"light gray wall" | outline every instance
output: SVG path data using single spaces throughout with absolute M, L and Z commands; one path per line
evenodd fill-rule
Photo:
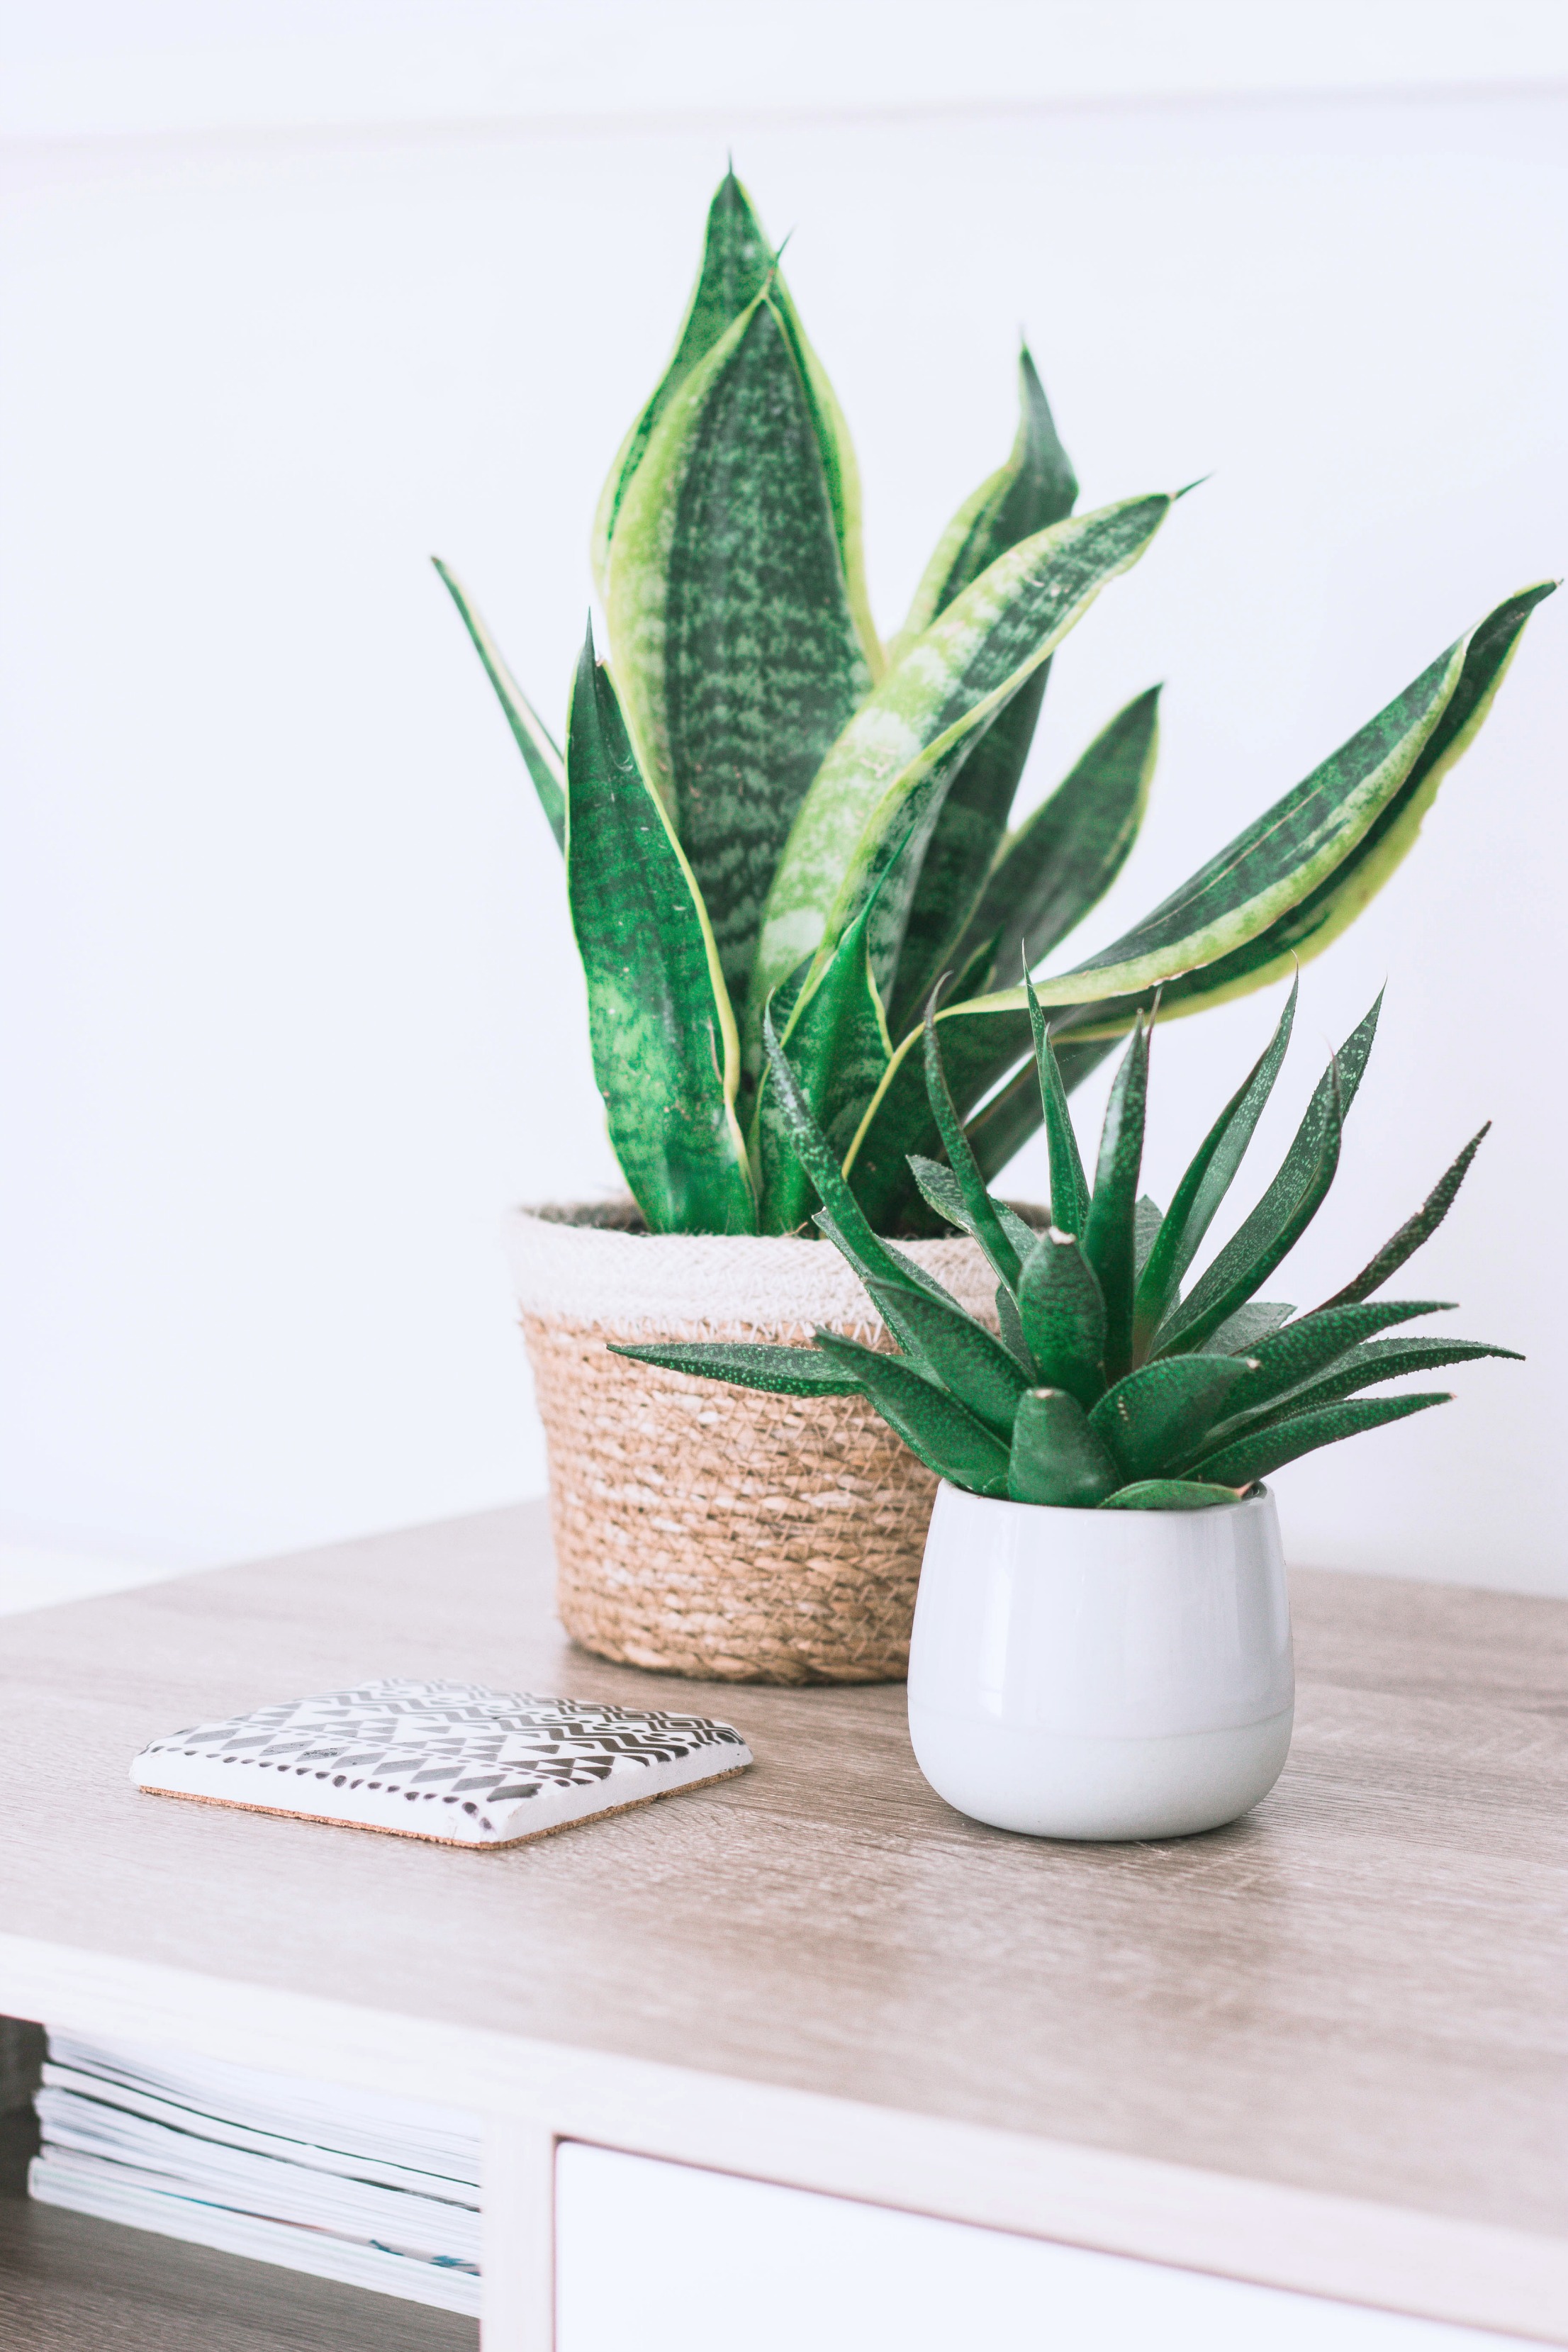
M 225 12 L 226 45 L 200 9 L 65 8 L 7 26 L 0 297 L 10 354 L 0 394 L 5 857 L 0 1533 L 180 1562 L 281 1547 L 538 1491 L 543 1465 L 495 1234 L 507 1202 L 611 1184 L 554 851 L 426 554 L 458 565 L 552 719 L 587 609 L 586 523 L 611 451 L 658 370 L 685 297 L 705 202 L 732 142 L 858 437 L 878 615 L 890 629 L 944 517 L 1006 446 L 1019 322 L 1039 356 L 1089 503 L 1211 472 L 1136 576 L 1112 589 L 1058 663 L 1028 793 L 1041 794 L 1121 698 L 1168 679 L 1163 757 L 1143 845 L 1078 953 L 1162 895 L 1510 589 L 1560 568 L 1563 556 L 1565 11 L 1526 7 L 972 7 L 950 48 L 951 8 L 353 8 Z M 1417 853 L 1356 930 L 1309 974 L 1278 1149 L 1325 1052 L 1388 977 L 1389 1008 L 1335 1198 L 1283 1294 L 1310 1304 L 1384 1237 L 1485 1115 L 1498 1123 L 1452 1230 L 1420 1262 L 1420 1286 L 1466 1302 L 1461 1329 L 1527 1348 L 1531 1365 L 1459 1370 L 1459 1405 L 1280 1476 L 1297 1559 L 1568 1591 L 1551 1468 L 1568 1398 L 1554 1226 L 1563 1161 L 1558 1034 L 1565 612 L 1545 607 L 1478 748 L 1447 784 Z M 1150 1175 L 1159 1195 L 1267 1029 L 1272 999 L 1161 1033 Z

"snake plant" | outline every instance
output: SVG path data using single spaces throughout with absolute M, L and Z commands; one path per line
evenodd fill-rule
M 586 982 L 593 1058 L 616 1152 L 651 1232 L 793 1232 L 812 1201 L 762 1035 L 770 1006 L 801 1090 L 864 1213 L 881 1233 L 925 1229 L 931 1216 L 909 1169 L 936 1139 L 921 1073 L 919 1010 L 939 971 L 960 974 L 940 1019 L 950 1088 L 981 1171 L 994 1177 L 1040 1120 L 1020 965 L 1034 972 L 1103 896 L 1128 856 L 1144 809 L 1155 751 L 1158 688 L 1142 693 L 1109 721 L 1037 812 L 1008 830 L 1054 651 L 1105 587 L 1142 558 L 1174 503 L 1161 491 L 1076 515 L 1077 484 L 1028 351 L 1020 357 L 1021 422 L 1009 457 L 961 507 L 941 539 L 902 627 L 885 647 L 873 626 L 863 570 L 858 468 L 843 417 L 747 195 L 731 173 L 712 200 L 699 278 L 672 358 L 613 464 L 594 525 L 594 565 L 614 654 L 613 676 L 588 635 L 572 688 L 564 754 L 521 688 L 466 589 L 437 562 L 503 708 L 558 845 Z M 1503 603 L 1130 932 L 1037 987 L 1059 1034 L 1058 1065 L 1067 1088 L 1104 1055 L 1163 985 L 1164 1012 L 1189 1012 L 1267 982 L 1326 945 L 1365 904 L 1410 847 L 1440 782 L 1484 717 L 1542 584 Z
M 1317 1214 L 1337 1172 L 1342 1128 L 1373 1046 L 1381 997 L 1330 1063 L 1279 1169 L 1252 1212 L 1184 1297 L 1180 1286 L 1237 1171 L 1283 1062 L 1295 1014 L 1297 982 L 1268 1047 L 1210 1128 L 1165 1213 L 1139 1192 L 1152 1025 L 1140 1014 L 1111 1090 L 1091 1186 L 1079 1156 L 1058 1056 L 1038 999 L 1026 982 L 1051 1173 L 1052 1221 L 1040 1232 L 988 1192 L 948 1088 L 931 1002 L 924 1022 L 922 1063 L 931 1118 L 949 1153 L 946 1165 L 914 1154 L 910 1177 L 938 1216 L 976 1240 L 996 1277 L 997 1332 L 973 1316 L 920 1266 L 873 1232 L 768 1021 L 764 1024 L 772 1074 L 798 1160 L 823 1202 L 815 1220 L 860 1276 L 900 1351 L 889 1353 L 823 1329 L 810 1348 L 698 1341 L 616 1346 L 614 1351 L 673 1370 L 801 1396 L 861 1393 L 932 1472 L 977 1495 L 1068 1507 L 1194 1509 L 1238 1501 L 1268 1473 L 1320 1447 L 1452 1400 L 1445 1391 L 1363 1396 L 1394 1378 L 1512 1350 L 1452 1338 L 1376 1336 L 1452 1304 L 1373 1297 L 1440 1225 L 1488 1129 L 1470 1139 L 1419 1209 L 1351 1281 L 1311 1313 L 1255 1297 Z

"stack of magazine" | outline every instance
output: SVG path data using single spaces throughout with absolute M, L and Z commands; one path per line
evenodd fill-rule
M 30 2165 L 29 2193 L 42 2201 L 462 2314 L 479 2311 L 479 2125 L 477 2116 L 186 2055 L 96 2042 L 50 2031 L 37 2104 L 42 2149 Z

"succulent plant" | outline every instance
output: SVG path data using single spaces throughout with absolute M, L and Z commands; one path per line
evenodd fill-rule
M 652 1232 L 789 1233 L 805 1219 L 811 1198 L 762 1039 L 770 1004 L 803 1093 L 864 1213 L 881 1233 L 924 1229 L 931 1217 L 909 1169 L 936 1140 L 920 1071 L 918 1013 L 939 971 L 960 974 L 940 1019 L 952 1097 L 982 1174 L 994 1177 L 1040 1120 L 1020 961 L 1034 972 L 1109 889 L 1138 832 L 1154 761 L 1158 688 L 1139 695 L 1103 729 L 1036 813 L 1007 830 L 1054 651 L 1103 588 L 1142 557 L 1174 502 L 1162 492 L 1073 515 L 1078 487 L 1028 352 L 1020 358 L 1021 421 L 1012 452 L 947 526 L 898 635 L 884 648 L 873 627 L 863 572 L 857 468 L 846 425 L 748 197 L 731 173 L 712 200 L 699 279 L 670 362 L 611 467 L 594 530 L 595 568 L 616 659 L 613 679 L 588 634 L 572 691 L 564 756 L 517 683 L 466 589 L 438 564 L 501 702 L 565 862 L 568 900 L 586 976 L 594 1066 L 621 1168 Z M 1270 980 L 1326 945 L 1364 905 L 1411 845 L 1440 780 L 1481 722 L 1542 584 L 1507 600 L 1131 931 L 1038 988 L 1057 1024 L 1064 1087 L 1101 1060 L 1163 983 L 1165 1009 L 1187 1011 Z
M 1318 1448 L 1451 1400 L 1446 1392 L 1362 1394 L 1398 1377 L 1511 1350 L 1458 1339 L 1378 1336 L 1452 1303 L 1373 1297 L 1441 1223 L 1488 1129 L 1470 1139 L 1418 1210 L 1349 1284 L 1310 1313 L 1256 1297 L 1321 1207 L 1337 1171 L 1343 1122 L 1357 1091 L 1377 1027 L 1381 997 L 1330 1063 L 1276 1176 L 1237 1231 L 1183 1297 L 1180 1286 L 1237 1171 L 1283 1062 L 1294 1018 L 1299 981 L 1267 1048 L 1213 1124 L 1163 1213 L 1139 1192 L 1152 1025 L 1140 1014 L 1111 1089 L 1091 1186 L 1079 1156 L 1056 1050 L 1037 997 L 1026 982 L 1050 1168 L 1052 1222 L 1041 1232 L 988 1192 L 947 1085 L 932 998 L 923 1024 L 923 1069 L 931 1118 L 949 1153 L 946 1165 L 914 1154 L 910 1176 L 937 1215 L 977 1241 L 996 1276 L 997 1331 L 977 1319 L 918 1265 L 873 1232 L 769 1020 L 763 1024 L 772 1075 L 798 1161 L 823 1202 L 815 1220 L 858 1272 L 900 1350 L 893 1354 L 824 1329 L 810 1347 L 697 1341 L 616 1346 L 616 1352 L 658 1366 L 753 1388 L 804 1395 L 862 1393 L 932 1472 L 977 1495 L 1068 1507 L 1187 1509 L 1233 1503 L 1272 1471 Z

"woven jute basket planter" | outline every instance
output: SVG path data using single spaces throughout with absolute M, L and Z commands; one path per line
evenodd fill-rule
M 605 1658 L 711 1679 L 801 1685 L 900 1680 L 906 1673 L 916 1586 L 936 1482 L 862 1399 L 765 1395 L 635 1363 L 608 1352 L 610 1339 L 710 1338 L 804 1344 L 819 1325 L 878 1344 L 886 1335 L 868 1297 L 837 1251 L 822 1240 L 647 1235 L 629 1202 L 517 1212 L 509 1222 L 509 1249 L 548 1448 L 560 1618 L 575 1640 Z M 994 1321 L 994 1278 L 973 1243 L 956 1237 L 901 1244 L 972 1310 Z

